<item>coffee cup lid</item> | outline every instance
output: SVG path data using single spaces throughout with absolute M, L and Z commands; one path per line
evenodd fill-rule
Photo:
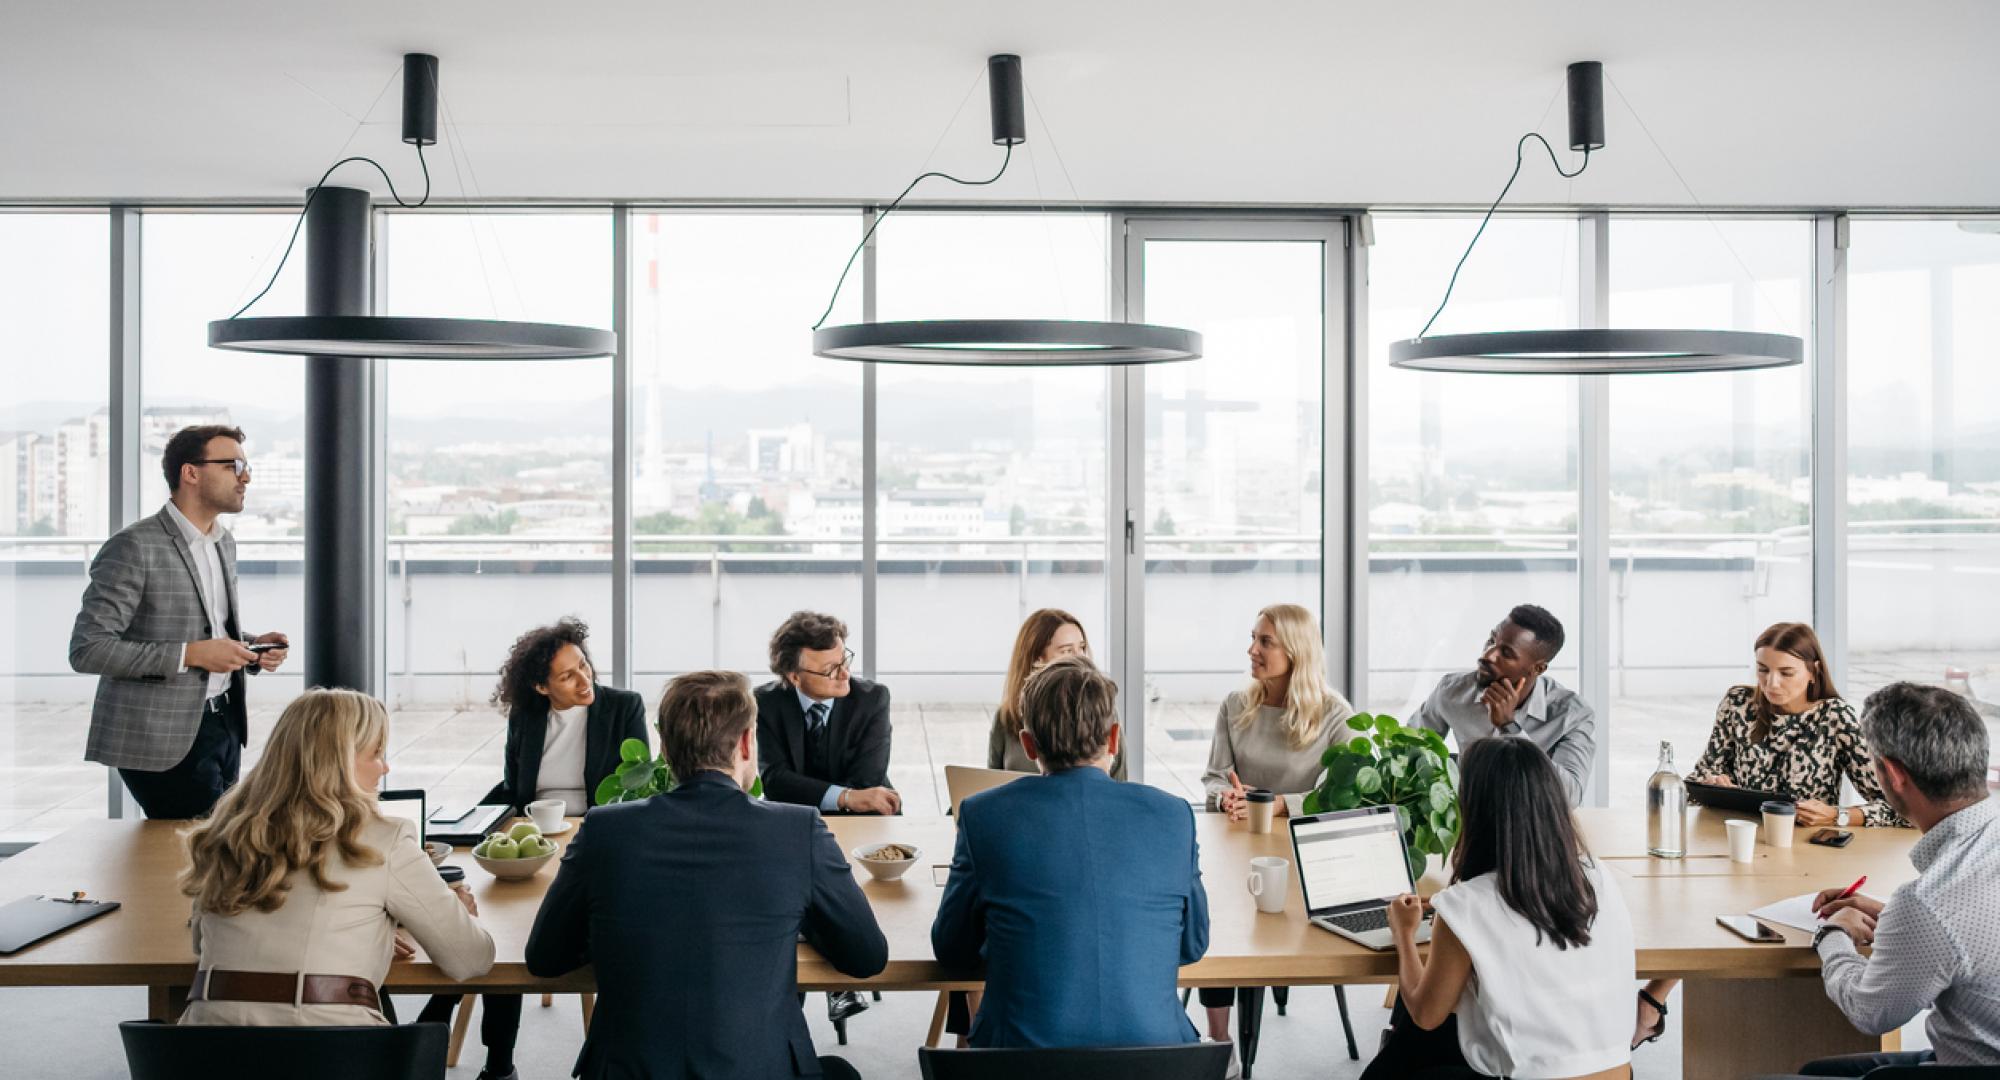
M 456 866 L 445 865 L 437 867 L 441 877 L 446 883 L 454 883 L 464 880 L 465 874 L 463 868 Z
M 1247 790 L 1245 797 L 1247 801 L 1261 803 L 1274 801 L 1275 795 L 1271 790 L 1256 788 Z
M 1760 807 L 1761 813 L 1792 815 L 1796 814 L 1796 804 L 1789 801 L 1772 800 L 1763 802 Z

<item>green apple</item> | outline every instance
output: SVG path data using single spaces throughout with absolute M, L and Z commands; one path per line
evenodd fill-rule
M 552 854 L 557 849 L 553 842 L 539 835 L 535 835 L 524 839 L 519 842 L 520 858 L 538 858 Z
M 475 845 L 471 852 L 477 857 L 488 857 L 490 848 L 490 840 L 482 840 L 479 844 Z
M 516 824 L 510 829 L 507 835 L 518 843 L 530 836 L 540 836 L 540 829 L 532 821 L 525 821 Z
M 517 842 L 505 836 L 488 841 L 486 857 L 495 860 L 511 860 L 520 857 L 520 850 Z

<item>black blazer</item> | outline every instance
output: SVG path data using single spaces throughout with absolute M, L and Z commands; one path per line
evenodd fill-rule
M 853 677 L 847 697 L 834 699 L 828 721 L 831 776 L 812 776 L 805 774 L 805 717 L 795 686 L 784 680 L 767 683 L 756 690 L 760 769 L 766 796 L 776 801 L 817 807 L 832 783 L 851 788 L 887 787 L 891 745 L 890 692 L 885 685 Z
M 627 738 L 647 741 L 644 703 L 639 693 L 597 685 L 593 702 L 587 709 L 583 785 L 587 800 L 594 802 L 596 787 L 620 765 L 620 746 Z M 540 704 L 517 704 L 509 714 L 504 764 L 504 778 L 481 802 L 506 805 L 525 813 L 525 804 L 535 800 L 548 730 L 548 711 L 545 697 Z
M 575 1074 L 584 1078 L 755 1078 L 818 1076 L 820 1067 L 797 996 L 797 945 L 801 936 L 840 972 L 865 979 L 886 966 L 887 942 L 845 856 L 819 815 L 804 808 L 751 799 L 729 776 L 710 770 L 685 779 L 676 790 L 643 801 L 592 808 L 577 838 L 567 845 L 525 947 L 526 966 L 537 977 L 554 977 L 594 963 L 598 1000 Z

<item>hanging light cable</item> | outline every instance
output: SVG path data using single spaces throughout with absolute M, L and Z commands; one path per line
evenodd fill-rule
M 1027 140 L 1021 62 L 1018 55 L 1000 53 L 987 59 L 992 142 L 1007 148 L 999 169 L 987 180 L 967 180 L 931 170 L 918 176 L 878 214 L 846 263 L 824 313 L 813 327 L 814 355 L 843 360 L 983 367 L 1008 366 L 1110 366 L 1190 360 L 1201 356 L 1202 338 L 1194 331 L 1142 323 L 1039 319 L 959 319 L 861 323 L 824 327 L 854 262 L 881 224 L 924 179 L 936 177 L 966 186 L 987 186 L 999 180 L 1011 162 L 1013 147 Z
M 1390 366 L 1422 371 L 1503 374 L 1619 374 L 1736 371 L 1796 365 L 1803 361 L 1803 340 L 1791 335 L 1724 330 L 1582 328 L 1475 333 L 1427 336 L 1450 300 L 1460 272 L 1499 206 L 1519 176 L 1530 139 L 1540 142 L 1559 176 L 1575 178 L 1588 167 L 1591 152 L 1605 147 L 1602 64 L 1596 60 L 1569 64 L 1567 76 L 1570 149 L 1584 155 L 1574 172 L 1564 171 L 1551 145 L 1536 131 L 1518 140 L 1513 172 L 1483 217 L 1453 271 L 1439 305 L 1415 337 L 1390 344 Z

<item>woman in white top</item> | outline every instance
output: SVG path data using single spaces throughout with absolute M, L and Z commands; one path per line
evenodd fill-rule
M 189 862 L 179 886 L 194 902 L 191 923 L 198 970 L 183 1024 L 282 1026 L 387 1024 L 378 994 L 394 955 L 411 951 L 396 935 L 400 923 L 444 974 L 458 981 L 487 973 L 495 957 L 494 939 L 472 919 L 476 906 L 469 892 L 446 885 L 419 845 L 414 822 L 381 816 L 375 790 L 386 772 L 386 711 L 375 699 L 350 689 L 310 689 L 283 711 L 257 764 L 185 837 Z
M 1239 820 L 1247 816 L 1246 794 L 1249 789 L 1265 789 L 1279 796 L 1275 810 L 1280 817 L 1297 813 L 1303 796 L 1316 788 L 1325 770 L 1320 759 L 1329 745 L 1357 734 L 1345 725 L 1355 709 L 1328 684 L 1320 631 L 1309 610 L 1294 604 L 1276 604 L 1259 611 L 1248 650 L 1252 682 L 1244 689 L 1230 693 L 1218 711 L 1208 765 L 1203 777 L 1209 809 Z M 1227 987 L 1201 989 L 1200 999 L 1207 1012 L 1209 1035 L 1217 1041 L 1230 1041 L 1230 1005 L 1236 990 Z
M 1629 1077 L 1631 1018 L 1629 990 L 1636 966 L 1630 917 L 1611 874 L 1583 849 L 1560 778 L 1545 752 L 1527 739 L 1488 739 L 1475 742 L 1460 758 L 1461 834 L 1452 856 L 1453 883 L 1430 899 L 1436 914 L 1428 964 L 1414 941 L 1424 905 L 1415 895 L 1396 898 L 1388 913 L 1398 952 L 1401 993 L 1383 1049 L 1363 1074 L 1363 1080 L 1420 1075 L 1428 1070 L 1469 1069 L 1480 1075 L 1535 1080 Z

